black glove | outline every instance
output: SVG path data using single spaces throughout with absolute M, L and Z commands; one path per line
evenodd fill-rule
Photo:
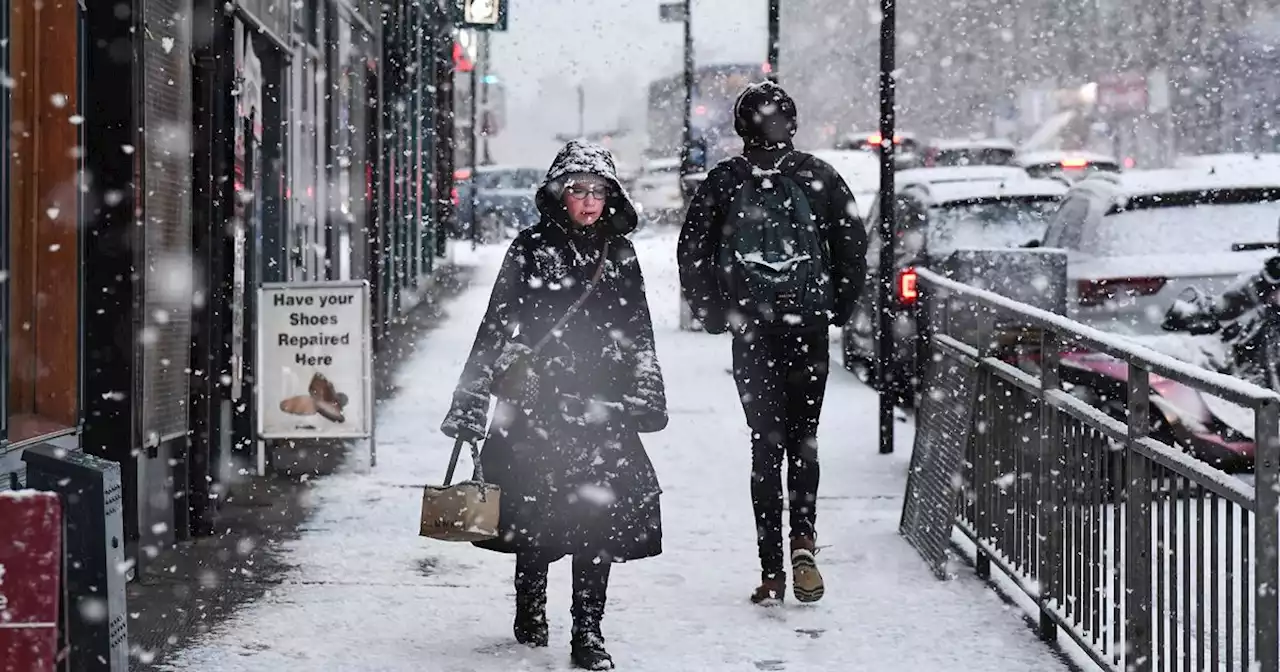
M 454 402 L 441 426 L 441 430 L 445 435 L 455 439 L 461 439 L 468 442 L 478 442 L 485 438 L 487 424 L 488 396 L 482 397 L 469 392 L 460 390 L 454 393 Z

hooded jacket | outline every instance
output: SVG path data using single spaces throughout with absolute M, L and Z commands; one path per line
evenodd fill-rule
M 510 245 L 491 294 L 489 306 L 454 395 L 454 404 L 442 428 L 453 437 L 462 427 L 479 436 L 485 433 L 490 390 L 496 362 L 512 346 L 531 347 L 549 332 L 588 286 L 607 242 L 608 251 L 601 283 L 581 309 L 547 346 L 542 360 L 547 360 L 545 406 L 557 406 L 563 398 L 594 399 L 622 405 L 638 431 L 658 431 L 667 425 L 665 391 L 655 349 L 650 315 L 638 258 L 627 235 L 637 227 L 637 213 L 618 176 L 609 150 L 590 143 L 572 140 L 559 152 L 535 198 L 541 217 L 540 223 L 521 232 Z M 571 224 L 561 196 L 568 180 L 576 174 L 596 175 L 611 183 L 611 192 L 600 220 L 592 227 L 578 228 Z
M 666 398 L 640 266 L 628 235 L 637 225 L 636 212 L 617 176 L 612 158 L 604 147 L 572 141 L 558 154 L 536 196 L 541 222 L 521 232 L 508 249 L 442 429 L 449 436 L 468 438 L 486 436 L 480 458 L 486 480 L 502 488 L 499 537 L 476 545 L 504 553 L 534 548 L 552 555 L 587 552 L 622 560 L 647 557 L 661 553 L 660 486 L 639 434 L 659 431 L 667 425 Z M 491 427 L 487 423 L 493 372 L 500 358 L 536 343 L 549 333 L 552 338 L 530 365 L 537 377 L 536 391 L 529 400 L 498 402 Z M 586 229 L 572 226 L 561 197 L 567 181 L 583 173 L 607 180 L 612 188 L 600 221 Z M 607 246 L 602 277 L 579 311 L 560 328 L 552 329 L 587 288 Z M 583 491 L 602 495 L 581 497 Z
M 796 106 L 790 96 L 776 83 L 768 82 L 748 86 L 735 103 L 735 129 L 744 141 L 743 157 L 754 167 L 772 170 L 789 154 L 795 153 L 799 160 L 793 176 L 806 195 L 827 247 L 835 297 L 829 313 L 833 325 L 844 326 L 852 315 L 865 280 L 866 233 L 851 192 L 839 174 L 827 162 L 795 149 L 792 140 L 797 128 Z M 677 252 L 683 293 L 691 308 L 709 333 L 723 333 L 731 324 L 750 324 L 758 315 L 731 316 L 732 299 L 724 291 L 723 270 L 718 267 L 718 251 L 734 225 L 727 217 L 743 181 L 729 164 L 737 158 L 721 162 L 711 170 L 693 198 L 680 235 Z M 828 324 L 806 324 L 775 327 L 779 329 L 824 329 Z

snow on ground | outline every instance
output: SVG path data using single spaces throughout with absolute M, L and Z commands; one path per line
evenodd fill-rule
M 875 396 L 835 364 L 820 434 L 823 470 L 818 522 L 821 565 L 829 585 L 823 602 L 765 610 L 746 602 L 759 576 L 748 487 L 749 439 L 729 371 L 729 343 L 723 338 L 677 331 L 678 296 L 673 237 L 667 234 L 638 239 L 673 416 L 668 430 L 645 438 L 664 488 L 665 554 L 615 568 L 603 630 L 620 670 L 665 672 L 689 670 L 1059 670 L 1065 668 L 1026 626 L 1018 609 L 1008 606 L 966 569 L 951 582 L 938 582 L 896 532 L 911 438 L 909 425 L 901 425 L 897 455 L 877 454 Z M 452 443 L 437 430 L 483 311 L 502 249 L 485 248 L 465 256 L 480 266 L 475 285 L 449 306 L 446 325 L 425 336 L 399 378 L 400 394 L 378 408 L 378 467 L 369 470 L 366 451 L 343 473 L 320 481 L 313 490 L 318 509 L 286 556 L 296 567 L 281 585 L 186 650 L 171 663 L 171 670 L 309 672 L 320 670 L 474 672 L 569 669 L 569 563 L 554 565 L 549 604 L 553 643 L 549 649 L 527 650 L 511 640 L 513 557 L 416 537 L 422 484 L 441 481 Z

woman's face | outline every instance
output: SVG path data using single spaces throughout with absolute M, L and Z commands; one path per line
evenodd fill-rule
M 570 219 L 574 225 L 581 227 L 589 227 L 595 224 L 603 214 L 609 191 L 609 183 L 604 179 L 592 176 L 574 178 L 567 183 L 563 196 L 565 206 Z

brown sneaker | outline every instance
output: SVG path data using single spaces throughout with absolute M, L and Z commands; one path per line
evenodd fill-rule
M 793 574 L 793 591 L 797 600 L 803 603 L 809 603 L 819 601 L 825 593 L 825 587 L 823 578 L 817 566 L 815 557 L 816 549 L 813 538 L 796 538 L 791 541 L 791 559 Z
M 750 598 L 752 603 L 762 606 L 780 606 L 785 598 L 786 588 L 786 580 L 785 575 L 779 575 L 774 578 L 763 579 L 761 585 L 755 589 Z

